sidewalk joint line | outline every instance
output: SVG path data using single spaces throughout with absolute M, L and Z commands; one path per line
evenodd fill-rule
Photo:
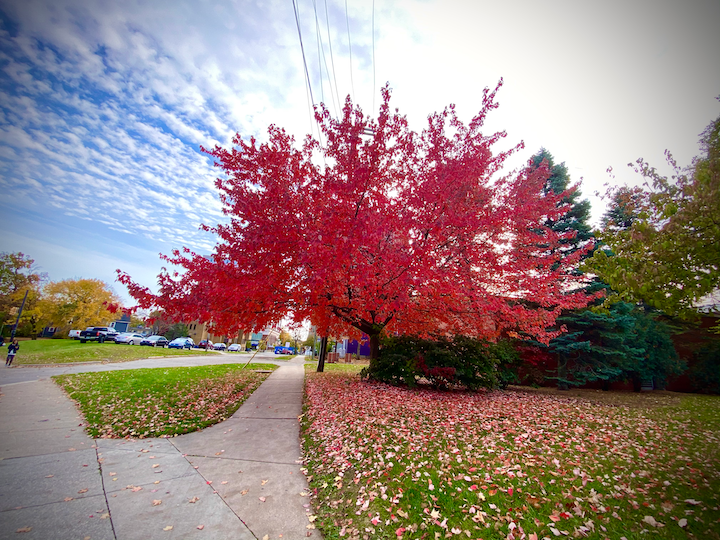
M 276 465 L 281 465 L 298 466 L 299 464 L 294 461 L 293 462 L 273 461 L 261 460 L 257 459 L 241 458 L 225 456 L 214 456 L 194 454 L 186 454 L 186 459 L 188 457 L 210 459 L 240 461 L 255 463 L 269 464 Z
M 214 494 L 218 496 L 223 503 L 237 518 L 244 525 L 248 531 L 253 537 L 257 539 L 257 535 L 253 532 L 247 524 L 237 513 L 232 506 L 230 506 L 223 496 L 213 487 Z M 208 486 L 208 479 L 196 468 L 193 465 L 187 458 L 187 454 L 183 454 L 170 440 L 170 443 L 189 465 L 193 467 L 194 472 L 207 482 L 206 483 Z
M 67 502 L 63 500 L 59 500 L 55 501 L 49 501 L 44 503 L 34 504 L 9 508 L 4 509 L 0 510 L 0 514 L 10 512 L 35 508 L 39 508 L 56 504 L 62 504 L 66 506 Z M 101 492 L 93 495 L 86 495 L 77 497 L 73 497 L 73 500 L 79 501 L 87 499 L 91 499 L 100 497 L 104 497 L 104 493 Z

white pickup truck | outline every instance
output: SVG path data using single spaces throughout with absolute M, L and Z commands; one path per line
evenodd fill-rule
M 70 330 L 68 337 L 72 339 L 79 339 L 81 331 L 82 330 Z

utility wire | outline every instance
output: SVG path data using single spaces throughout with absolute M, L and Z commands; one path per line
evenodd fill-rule
M 376 73 L 375 50 L 375 0 L 373 0 L 372 7 L 372 54 L 373 72 L 372 101 L 373 105 L 371 114 L 375 114 L 375 105 L 376 77 Z
M 299 12 L 296 0 L 293 0 L 293 5 L 296 22 L 302 54 L 307 86 L 309 92 L 311 104 L 310 108 L 311 126 L 311 132 L 313 131 L 314 107 L 314 103 L 315 103 L 312 91 L 311 83 L 305 55 L 299 20 Z M 318 125 L 319 136 L 321 137 L 321 131 Z
M 331 98 L 335 112 L 336 117 L 339 107 L 337 102 L 336 104 L 336 97 L 333 92 L 333 88 L 328 67 L 321 34 L 318 15 L 317 16 L 316 0 L 313 0 L 313 5 L 315 12 L 316 31 L 319 48 L 319 52 L 322 51 L 322 62 L 325 67 L 325 72 L 327 75 Z M 322 86 L 322 64 L 320 67 L 321 81 Z M 324 93 L 323 95 L 323 101 L 324 99 Z
M 355 101 L 354 94 L 353 72 L 352 61 L 352 51 L 350 35 L 349 19 L 348 14 L 347 4 L 347 0 L 345 0 L 346 23 L 347 27 L 348 41 L 349 50 L 350 66 L 350 70 L 351 90 L 353 103 Z
M 321 102 L 325 104 L 324 91 L 323 79 L 322 60 L 321 51 L 322 45 L 320 35 L 319 28 L 316 5 L 316 1 L 312 0 L 315 18 L 316 36 L 317 45 L 318 61 L 318 66 L 320 78 L 321 96 Z
M 328 39 L 329 48 L 331 60 L 332 72 L 333 80 L 335 88 L 335 92 L 338 102 L 339 109 L 342 107 L 342 101 L 341 101 L 338 89 L 336 77 L 336 72 L 334 64 L 334 60 L 331 42 L 330 28 L 329 23 L 329 17 L 327 4 L 327 0 L 324 0 L 325 5 L 326 23 Z

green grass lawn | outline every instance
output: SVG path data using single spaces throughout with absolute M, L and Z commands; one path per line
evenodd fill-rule
M 328 365 L 324 374 L 307 371 L 305 411 L 302 423 L 305 463 L 317 516 L 314 522 L 326 539 L 472 538 L 485 540 L 577 538 L 644 539 L 720 538 L 720 397 L 663 393 L 640 394 L 576 391 L 569 395 L 550 390 L 518 389 L 475 393 L 398 388 L 360 381 L 354 366 Z
M 359 374 L 363 368 L 367 367 L 368 363 L 362 364 L 329 364 L 325 363 L 325 372 L 338 373 Z M 304 365 L 306 373 L 309 372 L 316 372 L 318 363 L 317 362 L 307 363 Z
M 133 346 L 108 342 L 101 344 L 88 342 L 83 344 L 77 340 L 63 339 L 40 339 L 19 341 L 20 349 L 15 358 L 14 365 L 31 364 L 50 364 L 105 361 L 110 362 L 121 362 L 147 358 L 151 356 L 164 356 L 215 355 L 220 353 L 198 349 L 186 350 L 155 348 L 143 346 Z
M 53 378 L 79 406 L 86 420 L 86 430 L 91 437 L 114 438 L 130 437 L 135 438 L 173 436 L 198 430 L 226 419 L 231 416 L 268 375 L 255 370 L 273 370 L 278 367 L 270 364 L 253 364 L 252 369 L 242 369 L 242 365 L 227 364 L 195 367 L 141 369 L 57 376 Z

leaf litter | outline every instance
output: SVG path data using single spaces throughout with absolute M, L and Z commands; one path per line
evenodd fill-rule
M 360 381 L 355 375 L 330 371 L 306 376 L 306 412 L 302 419 L 305 455 L 303 472 L 308 476 L 318 526 L 327 534 L 350 538 L 442 538 L 458 535 L 473 538 L 514 540 L 561 536 L 586 537 L 601 534 L 602 538 L 651 532 L 657 538 L 675 538 L 682 528 L 701 537 L 720 538 L 720 452 L 718 423 L 707 425 L 693 420 L 693 415 L 679 407 L 657 408 L 632 407 L 516 390 L 473 393 L 407 389 Z

